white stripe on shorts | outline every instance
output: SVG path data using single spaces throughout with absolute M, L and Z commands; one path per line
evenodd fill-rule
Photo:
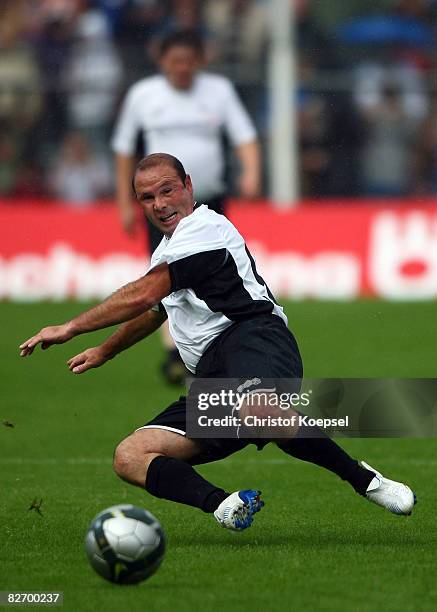
M 176 433 L 180 435 L 186 436 L 186 432 L 182 430 L 176 428 L 160 425 L 146 425 L 136 429 L 135 431 L 139 431 L 140 430 L 149 428 L 152 429 L 160 429 L 170 431 Z

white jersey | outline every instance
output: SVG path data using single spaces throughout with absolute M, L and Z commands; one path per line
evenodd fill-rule
M 258 274 L 254 261 L 242 237 L 232 223 L 222 215 L 217 214 L 204 205 L 196 205 L 195 210 L 179 222 L 171 238 L 164 237 L 152 256 L 151 269 L 165 262 L 169 265 L 172 293 L 161 301 L 168 316 L 170 333 L 187 368 L 194 373 L 199 360 L 210 343 L 231 324 L 262 314 L 272 313 L 282 318 L 287 325 L 287 318 L 282 308 L 275 301 L 264 281 Z
M 134 155 L 137 136 L 142 131 L 148 154 L 160 152 L 169 153 L 180 160 L 195 186 L 195 195 L 198 200 L 205 200 L 224 193 L 225 187 L 223 179 L 224 171 L 224 160 L 221 137 L 223 129 L 228 136 L 232 145 L 236 146 L 253 141 L 256 137 L 254 126 L 239 99 L 231 82 L 223 76 L 200 72 L 195 78 L 192 87 L 188 90 L 175 90 L 164 75 L 158 75 L 141 80 L 130 88 L 123 104 L 112 142 L 113 149 L 117 154 Z

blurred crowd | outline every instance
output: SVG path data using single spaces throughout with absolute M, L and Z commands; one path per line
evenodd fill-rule
M 266 163 L 268 140 L 269 110 L 267 71 L 270 35 L 269 16 L 271 1 L 261 0 L 2 0 L 0 7 L 0 198 L 56 198 L 77 207 L 114 195 L 113 163 L 109 142 L 122 97 L 135 80 L 153 74 L 160 41 L 172 30 L 191 29 L 201 35 L 206 42 L 208 69 L 231 77 L 258 129 Z M 357 0 L 322 3 L 315 0 L 292 0 L 295 9 L 298 79 L 296 95 L 300 159 L 300 190 L 304 198 L 336 197 L 424 196 L 437 194 L 437 85 L 436 76 L 437 2 L 433 0 Z M 264 193 L 268 192 L 268 171 L 264 171 Z M 332 7 L 328 14 L 322 4 Z

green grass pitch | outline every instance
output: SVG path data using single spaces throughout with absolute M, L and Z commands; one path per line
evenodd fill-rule
M 65 595 L 64 610 L 81 611 L 147 611 L 286 610 L 421 611 L 437 609 L 436 440 L 345 440 L 344 445 L 356 458 L 364 458 L 387 474 L 412 484 L 420 500 L 412 517 L 396 517 L 358 497 L 349 486 L 319 468 L 286 457 L 273 447 L 259 453 L 251 448 L 220 463 L 202 467 L 201 473 L 229 490 L 250 487 L 260 487 L 267 503 L 250 530 L 237 535 L 220 529 L 212 517 L 193 509 L 157 500 L 117 479 L 111 469 L 112 450 L 119 440 L 175 399 L 177 391 L 162 385 L 157 366 L 162 356 L 158 337 L 147 340 L 99 369 L 76 377 L 65 366 L 67 358 L 96 343 L 101 334 L 78 338 L 68 344 L 20 361 L 16 345 L 44 325 L 61 322 L 84 307 L 73 303 L 23 305 L 0 303 L 1 334 L 0 483 L 0 590 L 62 590 Z M 349 304 L 327 303 L 287 303 L 290 325 L 299 339 L 308 376 L 403 377 L 436 377 L 436 303 L 394 304 L 371 301 Z M 124 502 L 145 506 L 160 519 L 167 534 L 168 548 L 163 565 L 153 579 L 135 587 L 120 587 L 105 582 L 92 571 L 85 557 L 83 541 L 88 523 L 97 512 L 110 505 Z M 28 509 L 34 498 L 42 499 L 42 516 Z

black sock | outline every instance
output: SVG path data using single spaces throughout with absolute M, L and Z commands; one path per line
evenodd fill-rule
M 199 508 L 211 514 L 228 495 L 230 494 L 208 482 L 187 463 L 178 459 L 164 456 L 158 456 L 153 459 L 148 468 L 145 487 L 148 492 L 156 497 L 185 504 Z
M 319 428 L 306 426 L 300 428 L 295 438 L 280 444 L 280 448 L 285 452 L 290 455 L 301 460 L 313 463 L 331 471 L 338 475 L 342 479 L 350 483 L 356 492 L 364 496 L 368 486 L 373 478 L 374 474 L 360 466 L 358 462 L 351 457 Z

